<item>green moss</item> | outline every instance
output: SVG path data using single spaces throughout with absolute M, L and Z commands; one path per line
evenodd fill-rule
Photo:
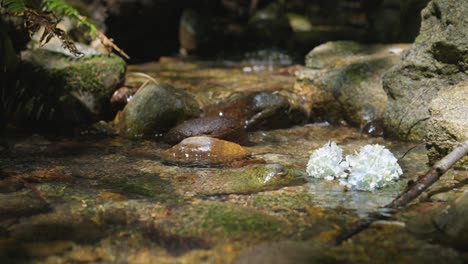
M 272 164 L 268 165 L 262 165 L 234 170 L 219 175 L 218 181 L 224 183 L 224 190 L 220 190 L 221 193 L 250 193 L 259 191 L 276 189 L 281 187 L 303 183 L 302 171 L 292 168 L 283 166 L 278 164 Z
M 267 216 L 248 209 L 220 203 L 211 203 L 204 207 L 202 211 L 204 217 L 202 226 L 209 229 L 214 228 L 220 228 L 228 234 L 248 232 L 275 232 L 279 230 L 280 226 L 279 222 Z
M 125 62 L 119 57 L 115 55 L 98 55 L 76 59 L 71 58 L 59 53 L 48 52 L 41 50 L 33 51 L 27 60 L 47 70 L 49 75 L 48 78 L 52 79 L 58 82 L 56 85 L 62 84 L 68 91 L 85 91 L 95 93 L 104 96 L 113 92 L 114 87 L 109 87 L 109 84 L 115 84 L 120 82 L 126 69 Z
M 202 237 L 219 240 L 241 238 L 245 239 L 247 236 L 250 239 L 270 237 L 275 237 L 283 231 L 285 226 L 283 222 L 271 216 L 256 211 L 252 209 L 219 202 L 203 202 L 200 204 L 181 208 L 178 212 L 173 214 L 170 221 L 163 224 L 163 228 L 170 232 L 177 233 L 178 235 Z
M 260 195 L 255 197 L 253 201 L 253 206 L 258 207 L 262 207 L 273 208 L 271 207 L 279 208 L 292 209 L 299 208 L 303 208 L 311 206 L 313 199 L 311 194 L 307 193 L 298 193 L 300 194 L 284 195 Z

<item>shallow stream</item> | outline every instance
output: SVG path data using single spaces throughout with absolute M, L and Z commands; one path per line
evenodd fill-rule
M 70 138 L 33 135 L 9 137 L 0 153 L 0 166 L 3 182 L 0 186 L 0 257 L 1 263 L 335 263 L 460 263 L 468 261 L 466 252 L 457 245 L 438 238 L 430 227 L 430 214 L 466 189 L 467 173 L 451 170 L 413 205 L 383 221 L 379 221 L 351 239 L 338 246 L 332 244 L 334 237 L 352 226 L 354 222 L 388 203 L 406 187 L 407 181 L 427 172 L 428 166 L 424 146 L 364 135 L 358 129 L 343 125 L 332 126 L 325 123 L 309 123 L 289 128 L 249 132 L 247 148 L 253 156 L 266 162 L 240 167 L 189 167 L 169 165 L 162 162 L 158 154 L 171 146 L 154 140 L 131 140 L 113 136 L 87 135 Z M 234 92 L 265 91 L 293 91 L 295 67 L 283 67 L 243 65 L 224 67 L 186 63 L 167 59 L 163 62 L 129 66 L 129 72 L 147 74 L 162 83 L 168 83 L 191 92 L 202 106 L 227 97 Z M 414 148 L 399 161 L 404 173 L 400 181 L 390 187 L 372 192 L 349 190 L 334 181 L 316 180 L 305 182 L 305 169 L 310 153 L 329 141 L 334 141 L 348 154 L 367 144 L 383 144 L 400 159 L 409 149 Z M 144 82 L 145 77 L 129 74 L 128 83 Z

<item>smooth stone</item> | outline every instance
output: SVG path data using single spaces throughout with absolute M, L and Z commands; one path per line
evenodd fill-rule
M 292 95 L 284 94 L 279 92 L 261 91 L 263 92 L 245 93 L 237 93 L 233 94 L 227 99 L 216 104 L 207 106 L 205 110 L 207 116 L 219 116 L 228 117 L 242 123 L 246 130 L 253 131 L 251 130 L 285 128 L 304 123 L 308 119 L 308 114 L 302 106 L 300 101 Z
M 183 141 L 162 153 L 161 157 L 165 162 L 178 164 L 207 166 L 214 165 L 227 165 L 232 162 L 243 159 L 249 156 L 250 152 L 238 144 L 214 138 L 203 136 L 185 138 Z
M 242 144 L 246 144 L 248 141 L 247 134 L 241 123 L 234 119 L 220 116 L 211 116 L 209 117 L 203 117 L 185 121 L 170 130 L 164 137 L 165 141 L 171 144 L 176 144 L 188 137 L 201 136 L 207 136 L 217 138 Z
M 169 85 L 157 84 L 152 83 L 140 88 L 123 110 L 118 122 L 117 127 L 120 134 L 127 137 L 154 137 L 166 132 L 172 127 L 176 125 L 178 122 L 195 117 L 199 116 L 199 107 L 197 102 L 191 95 L 184 91 L 173 87 Z

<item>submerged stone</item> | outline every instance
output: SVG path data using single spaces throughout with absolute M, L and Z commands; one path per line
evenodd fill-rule
M 167 132 L 171 127 L 184 120 L 199 116 L 199 108 L 198 104 L 192 96 L 186 92 L 168 85 L 155 84 L 153 83 L 139 89 L 132 99 L 125 107 L 119 119 L 117 126 L 120 134 L 129 137 L 154 137 L 161 133 Z
M 201 204 L 183 208 L 174 212 L 170 220 L 163 224 L 162 229 L 181 235 L 187 236 L 208 237 L 212 240 L 222 241 L 226 238 L 255 237 L 273 237 L 284 231 L 284 223 L 280 219 L 257 211 L 249 208 L 217 202 L 201 202 Z
M 305 182 L 303 171 L 279 164 L 261 164 L 263 165 L 249 166 L 221 171 L 211 172 L 207 175 L 203 173 L 198 174 L 193 186 L 193 191 L 202 196 L 208 195 L 227 194 L 245 194 L 254 193 L 262 191 L 278 189 L 286 186 L 299 185 Z
M 164 140 L 170 144 L 174 144 L 178 143 L 184 139 L 189 137 L 200 136 L 208 136 L 234 142 L 241 144 L 246 144 L 248 141 L 247 134 L 241 123 L 234 119 L 226 117 L 216 116 L 209 117 L 203 117 L 186 121 L 173 128 L 165 135 Z
M 207 116 L 223 116 L 236 120 L 244 126 L 248 130 L 271 129 L 284 128 L 303 123 L 307 120 L 308 115 L 304 110 L 301 104 L 295 95 L 284 95 L 280 92 L 261 91 L 263 92 L 245 93 L 235 93 L 225 100 L 213 105 L 207 106 L 205 109 Z
M 240 160 L 246 158 L 250 155 L 250 152 L 238 144 L 214 138 L 203 136 L 185 138 L 183 141 L 162 153 L 161 157 L 165 162 L 178 164 L 207 166 L 216 165 L 227 165 L 237 160 Z

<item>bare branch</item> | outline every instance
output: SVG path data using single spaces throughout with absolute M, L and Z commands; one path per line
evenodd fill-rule
M 449 154 L 432 166 L 428 172 L 424 176 L 417 179 L 417 181 L 407 188 L 407 190 L 401 194 L 385 207 L 390 208 L 396 208 L 404 206 L 413 200 L 421 194 L 425 190 L 434 183 L 449 169 L 459 160 L 468 154 L 468 139 L 462 143 L 456 146 Z

